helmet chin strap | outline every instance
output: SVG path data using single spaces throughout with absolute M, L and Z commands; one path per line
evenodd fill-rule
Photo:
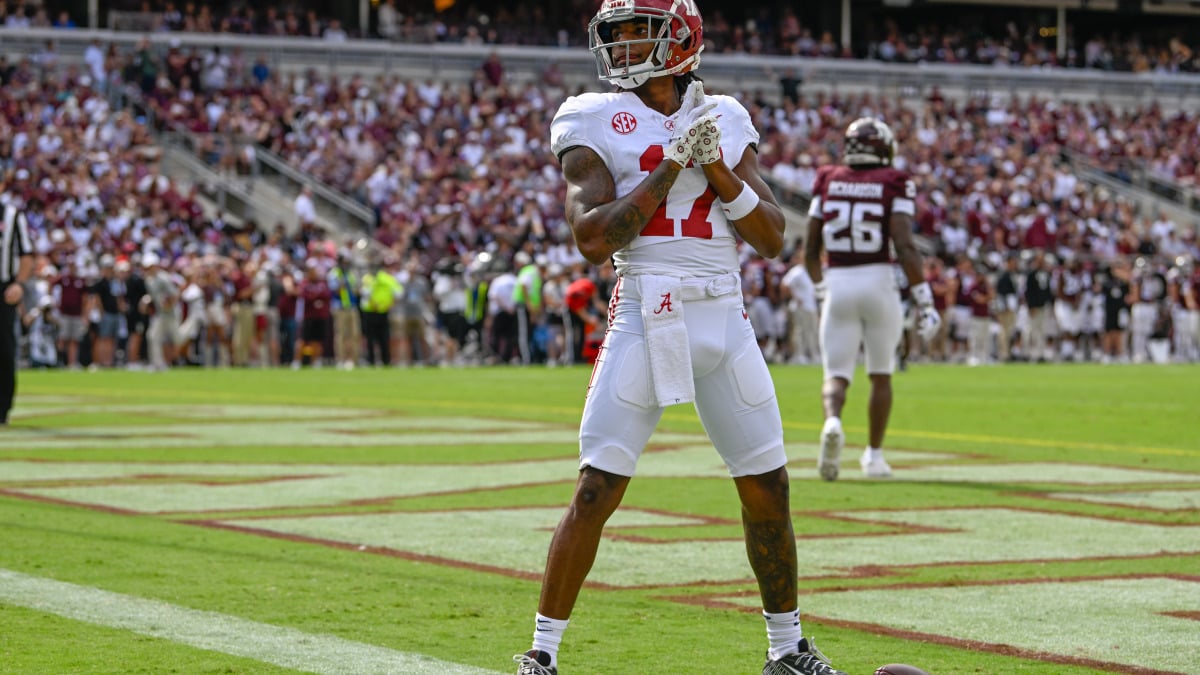
M 640 86 L 649 79 L 649 74 L 640 74 L 633 76 L 620 78 L 612 80 L 621 88 L 627 90 L 635 89 Z
M 622 89 L 634 89 L 640 86 L 653 77 L 664 76 L 671 74 L 655 69 L 628 75 L 623 77 L 608 78 Z M 665 44 L 656 44 L 644 60 L 638 66 L 652 65 L 657 64 L 660 68 L 665 59 L 670 47 Z M 624 47 L 628 52 L 629 46 Z

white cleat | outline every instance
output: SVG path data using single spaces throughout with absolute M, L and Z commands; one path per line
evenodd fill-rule
M 873 461 L 865 451 L 860 460 L 860 465 L 865 478 L 892 478 L 892 470 L 889 464 L 881 457 Z
M 835 481 L 839 475 L 840 457 L 845 438 L 839 418 L 827 418 L 821 434 L 821 452 L 818 462 L 818 470 L 821 477 L 827 481 Z

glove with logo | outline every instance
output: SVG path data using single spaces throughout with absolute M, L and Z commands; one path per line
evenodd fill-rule
M 693 146 L 693 159 L 697 164 L 706 165 L 718 161 L 721 157 L 720 143 L 721 132 L 714 116 L 710 115 L 705 118 L 706 122 L 701 126 L 699 136 Z
M 917 306 L 918 313 L 916 323 L 917 331 L 921 338 L 927 341 L 935 337 L 940 329 L 941 319 L 933 304 L 932 292 L 928 283 L 921 283 L 911 288 L 911 295 Z
M 715 119 L 709 114 L 716 106 L 716 102 L 706 102 L 702 83 L 694 80 L 689 86 L 682 99 L 680 109 L 675 113 L 674 133 L 664 148 L 664 156 L 685 168 L 693 156 L 693 150 L 701 134 L 702 129 L 710 123 L 715 127 Z

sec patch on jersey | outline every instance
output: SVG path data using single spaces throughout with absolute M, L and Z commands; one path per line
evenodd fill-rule
M 932 675 L 924 670 L 911 665 L 901 664 L 887 664 L 876 669 L 874 675 Z

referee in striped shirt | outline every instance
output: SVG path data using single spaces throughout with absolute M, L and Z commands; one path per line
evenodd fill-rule
M 16 387 L 17 341 L 17 322 L 24 296 L 24 285 L 31 277 L 33 270 L 32 244 L 25 215 L 15 205 L 4 205 L 0 219 L 0 286 L 3 290 L 0 302 L 0 426 L 7 425 L 9 412 L 12 406 Z

